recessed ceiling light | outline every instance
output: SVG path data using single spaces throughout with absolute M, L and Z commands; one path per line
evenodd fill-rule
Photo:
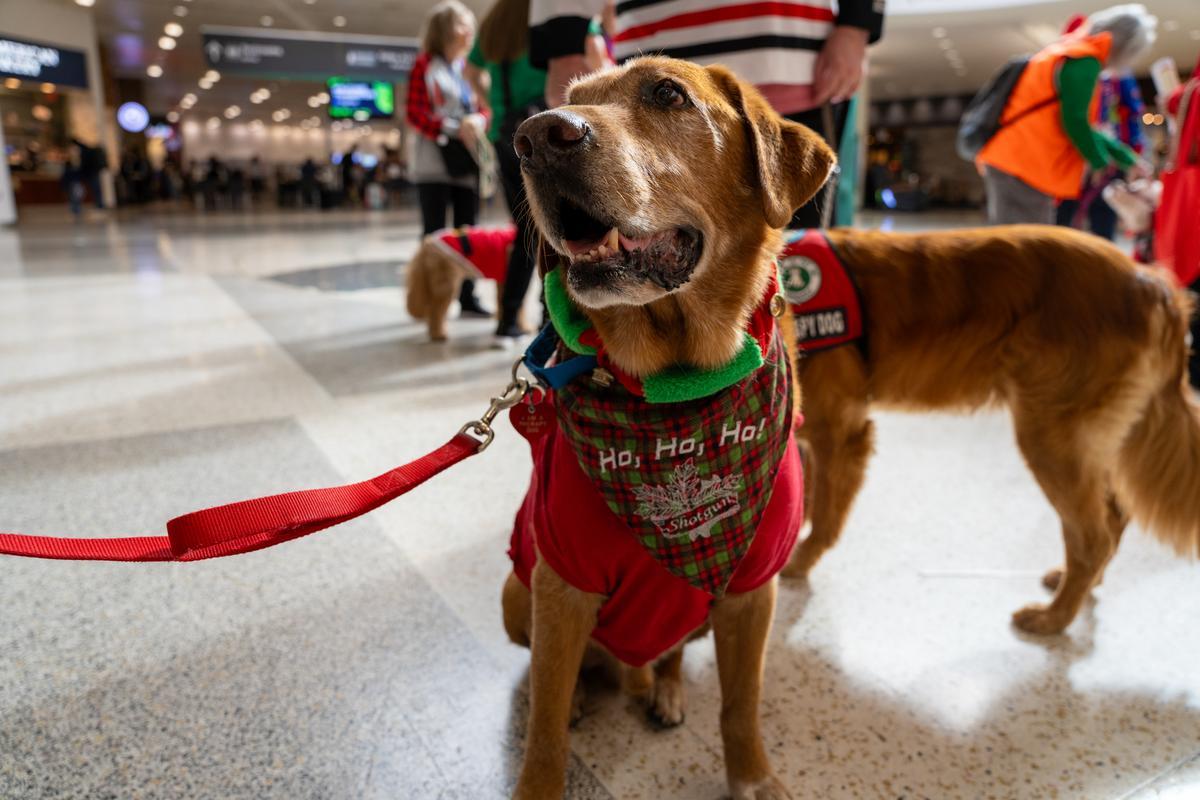
M 218 82 L 221 78 L 221 74 L 215 70 L 211 69 L 206 72 L 204 77 L 208 80 L 212 82 Z
M 176 6 L 173 11 L 174 15 L 181 18 L 186 17 L 188 13 L 188 9 L 184 6 Z
M 202 78 L 198 83 L 199 88 L 203 90 L 208 90 L 212 88 L 213 82 L 206 78 Z
M 82 7 L 90 7 L 94 6 L 95 0 L 75 0 L 76 4 Z
M 305 0 L 306 5 L 315 5 L 317 1 L 318 0 Z
M 43 93 L 48 94 L 53 94 L 56 90 L 55 84 L 48 82 L 42 83 L 40 88 Z
M 171 123 L 175 123 L 179 121 L 181 115 L 176 111 L 171 111 L 166 115 L 166 119 Z
M 242 113 L 241 109 L 236 105 L 230 105 L 224 112 L 224 116 L 228 119 L 234 119 Z
M 314 96 L 308 98 L 307 102 L 308 106 L 312 108 L 318 108 L 321 104 L 319 98 Z
M 339 15 L 334 17 L 332 21 L 335 27 L 345 27 L 347 24 L 347 19 L 343 16 Z
M 152 64 L 147 67 L 146 72 L 147 75 L 152 78 L 162 77 L 163 71 L 162 67 L 156 64 Z
M 159 47 L 165 50 L 173 50 L 176 46 L 176 40 L 169 36 L 163 35 L 158 41 Z
M 164 27 L 164 33 L 169 36 L 174 37 L 178 37 L 182 35 L 183 31 L 183 27 L 177 22 L 168 22 Z
M 18 79 L 13 77 L 9 77 L 4 82 L 4 86 L 11 90 L 19 89 L 21 85 L 21 81 Z
M 207 127 L 211 130 L 218 129 L 221 125 L 221 121 L 219 117 L 214 116 L 207 119 Z
M 267 15 L 263 15 L 260 20 L 261 25 L 265 27 L 269 27 L 273 25 L 274 21 L 272 16 Z

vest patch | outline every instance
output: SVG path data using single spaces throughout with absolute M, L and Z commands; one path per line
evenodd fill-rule
M 825 235 L 816 229 L 791 233 L 779 258 L 779 268 L 782 285 L 795 319 L 797 342 L 803 352 L 815 352 L 857 341 L 862 338 L 864 330 L 860 297 L 855 283 L 838 258 Z

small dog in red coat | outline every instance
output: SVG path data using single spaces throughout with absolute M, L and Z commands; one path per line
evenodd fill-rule
M 420 247 L 408 264 L 406 280 L 406 303 L 408 312 L 415 318 L 426 320 L 431 341 L 446 340 L 446 322 L 450 305 L 458 295 L 463 280 L 467 278 L 485 278 L 497 282 L 497 299 L 502 295 L 509 257 L 516 238 L 516 226 L 509 225 L 495 228 L 469 227 L 442 230 L 426 236 Z M 519 315 L 518 322 L 524 327 Z

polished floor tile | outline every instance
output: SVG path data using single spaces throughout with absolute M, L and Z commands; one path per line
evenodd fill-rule
M 269 551 L 197 564 L 131 566 L 0 559 L 0 797 L 500 798 L 511 789 L 525 719 L 527 652 L 508 643 L 498 617 L 508 538 L 530 465 L 527 444 L 502 420 L 493 448 L 364 519 Z M 34 533 L 116 535 L 159 531 L 163 520 L 192 508 L 286 489 L 333 484 L 373 476 L 444 442 L 504 387 L 515 352 L 492 351 L 490 322 L 452 319 L 450 342 L 434 344 L 405 313 L 396 267 L 410 255 L 420 236 L 411 211 L 380 214 L 120 215 L 80 223 L 45 214 L 0 234 L 0 528 Z M 1041 640 L 1016 633 L 1007 623 L 1011 611 L 1044 597 L 1039 576 L 1062 557 L 1057 519 L 1019 458 L 1006 415 L 880 415 L 877 455 L 843 538 L 803 584 L 784 581 L 766 669 L 763 725 L 770 757 L 798 800 L 852 798 L 1178 800 L 1200 796 L 1200 567 L 1175 558 L 1134 528 L 1093 599 L 1064 636 Z M 572 735 L 571 798 L 714 799 L 725 796 L 714 654 L 710 638 L 689 646 L 684 665 L 689 708 L 684 726 L 661 732 L 605 681 L 590 681 L 587 714 Z M 866 217 L 867 225 L 903 230 L 979 224 L 977 214 Z

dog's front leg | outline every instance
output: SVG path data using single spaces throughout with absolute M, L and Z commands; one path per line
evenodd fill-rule
M 549 800 L 562 797 L 565 787 L 566 770 L 569 754 L 568 729 L 571 715 L 573 692 L 578 678 L 583 656 L 603 599 L 601 595 L 584 593 L 570 586 L 543 561 L 539 559 L 531 578 L 533 619 L 531 649 L 530 688 L 530 711 L 525 756 L 514 796 L 518 800 Z
M 753 591 L 739 595 L 726 596 L 714 604 L 711 616 L 722 696 L 721 727 L 728 781 L 733 800 L 782 800 L 791 796 L 771 771 L 762 741 L 759 720 L 759 706 L 767 641 L 776 602 L 776 579 Z

